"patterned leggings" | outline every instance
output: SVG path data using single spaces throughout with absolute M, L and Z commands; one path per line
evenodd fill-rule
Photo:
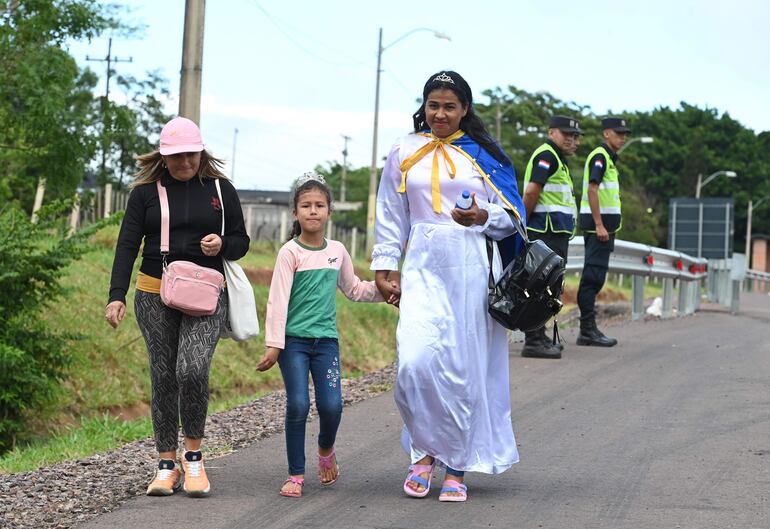
M 165 306 L 158 295 L 137 290 L 135 296 L 135 314 L 148 351 L 152 389 L 151 411 L 156 447 L 159 452 L 176 451 L 178 446 L 178 425 L 181 417 L 182 430 L 185 437 L 195 439 L 203 438 L 209 398 L 208 380 L 211 362 L 227 312 L 227 298 L 225 293 L 221 293 L 215 313 L 209 316 L 192 317 Z

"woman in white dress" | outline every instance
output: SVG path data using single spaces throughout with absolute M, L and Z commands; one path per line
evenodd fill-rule
M 495 245 L 493 269 L 499 275 L 502 256 L 509 261 L 520 248 L 511 214 L 523 221 L 524 209 L 517 191 L 515 175 L 510 160 L 489 135 L 473 108 L 471 88 L 458 73 L 444 70 L 431 76 L 423 89 L 423 104 L 414 116 L 414 132 L 396 142 L 387 159 L 378 191 L 376 215 L 376 237 L 371 268 L 376 271 L 376 283 L 387 290 L 390 271 L 396 271 L 406 247 L 401 275 L 400 317 L 397 331 L 398 367 L 395 400 L 405 424 L 402 441 L 412 461 L 403 489 L 408 496 L 427 497 L 435 465 L 445 466 L 447 474 L 439 497 L 440 501 L 463 501 L 468 497 L 463 472 L 501 473 L 519 461 L 511 420 L 506 330 L 488 316 L 487 305 L 489 263 L 486 238 L 507 243 Z M 458 195 L 467 189 L 474 201 L 469 209 L 455 208 Z

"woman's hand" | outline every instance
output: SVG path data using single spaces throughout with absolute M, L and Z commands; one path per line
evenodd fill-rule
M 269 370 L 276 362 L 280 353 L 281 349 L 274 347 L 268 346 L 262 358 L 257 366 L 257 371 L 263 372 Z
M 488 219 L 488 213 L 485 209 L 479 208 L 475 199 L 476 193 L 471 192 L 472 204 L 469 209 L 465 209 L 453 208 L 450 213 L 454 221 L 464 226 L 468 227 L 474 225 L 484 225 Z
M 375 284 L 376 286 L 387 303 L 391 304 L 397 307 L 399 306 L 401 293 L 400 286 L 397 281 L 389 278 L 389 271 L 376 271 L 375 276 Z
M 214 256 L 218 255 L 221 249 L 222 244 L 222 240 L 219 235 L 213 234 L 209 234 L 202 238 L 200 244 L 203 255 L 210 256 Z
M 113 301 L 106 306 L 105 311 L 105 318 L 112 328 L 117 328 L 118 324 L 124 317 L 126 308 L 124 303 L 120 301 Z

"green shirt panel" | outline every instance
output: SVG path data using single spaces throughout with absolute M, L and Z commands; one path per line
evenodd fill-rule
M 292 286 L 287 315 L 285 334 L 289 336 L 308 338 L 338 338 L 336 322 L 336 293 L 338 278 L 338 269 L 330 268 L 296 272 Z

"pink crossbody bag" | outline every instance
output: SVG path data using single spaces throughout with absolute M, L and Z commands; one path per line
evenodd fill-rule
M 161 300 L 166 306 L 180 311 L 191 316 L 204 316 L 213 314 L 216 309 L 219 297 L 224 285 L 224 276 L 215 269 L 201 266 L 189 261 L 174 261 L 167 265 L 166 257 L 169 253 L 169 244 L 170 220 L 168 199 L 166 190 L 158 180 L 157 185 L 161 209 L 161 232 L 160 251 L 163 263 L 163 269 L 160 292 Z

